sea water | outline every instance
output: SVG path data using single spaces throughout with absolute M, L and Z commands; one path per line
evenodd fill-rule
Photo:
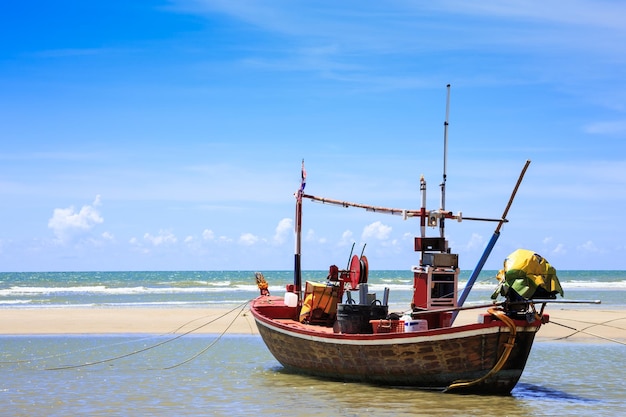
M 126 307 L 209 306 L 236 306 L 257 296 L 259 292 L 255 283 L 254 271 L 174 271 L 170 272 L 50 272 L 28 273 L 0 273 L 0 308 L 94 306 Z M 565 299 L 599 299 L 605 307 L 626 307 L 626 271 L 559 271 L 558 275 L 565 292 Z M 410 270 L 398 271 L 370 271 L 368 282 L 370 292 L 376 293 L 378 298 L 382 299 L 384 288 L 390 288 L 390 302 L 399 308 L 408 308 L 412 296 L 413 276 Z M 479 276 L 468 298 L 467 303 L 489 302 L 497 283 L 495 276 L 497 271 L 483 271 Z M 293 282 L 293 271 L 263 271 L 272 294 L 283 295 L 286 285 Z M 302 280 L 325 281 L 327 271 L 304 271 Z M 459 292 L 463 289 L 470 273 L 466 271 L 460 275 Z
M 337 382 L 287 373 L 271 355 L 259 336 L 249 335 L 119 335 L 92 335 L 0 336 L 0 416 L 121 415 L 125 416 L 196 415 L 229 416 L 265 415 L 306 416 L 445 416 L 552 416 L 613 416 L 626 414 L 626 385 L 623 368 L 626 358 L 626 346 L 615 343 L 584 343 L 536 341 L 522 378 L 510 397 L 490 397 L 456 395 L 363 384 Z M 175 307 L 203 308 L 236 306 L 258 295 L 253 271 L 205 271 L 201 272 L 146 272 L 0 273 L 0 309 L 78 307 Z M 601 299 L 604 308 L 624 309 L 626 302 L 626 271 L 558 271 L 567 299 Z M 412 275 L 409 271 L 372 271 L 369 278 L 370 290 L 382 296 L 383 288 L 390 288 L 391 298 L 402 309 L 411 301 Z M 486 271 L 481 274 L 467 302 L 480 303 L 488 301 L 495 286 L 495 271 Z M 268 270 L 265 274 L 273 294 L 280 295 L 292 280 L 292 272 Z M 304 271 L 303 280 L 325 280 L 325 271 Z M 468 276 L 461 275 L 461 288 Z

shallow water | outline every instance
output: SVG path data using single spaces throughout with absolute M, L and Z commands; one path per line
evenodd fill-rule
M 0 369 L 5 377 L 0 384 L 1 416 L 122 415 L 126 416 L 195 415 L 231 416 L 264 415 L 315 416 L 451 416 L 549 416 L 613 416 L 626 414 L 626 389 L 622 367 L 626 360 L 626 349 L 623 345 L 541 342 L 534 345 L 524 376 L 510 397 L 465 396 L 352 383 L 333 382 L 285 372 L 269 353 L 259 336 L 226 336 L 220 339 L 211 335 L 192 335 L 173 340 L 171 336 L 150 337 L 131 335 L 105 336 L 1 336 L 0 341 L 2 348 Z M 196 358 L 185 364 L 181 364 L 199 354 Z

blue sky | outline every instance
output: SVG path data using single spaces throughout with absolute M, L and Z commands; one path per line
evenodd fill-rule
M 12 2 L 3 7 L 0 30 L 0 271 L 133 270 L 256 270 L 289 269 L 293 266 L 294 193 L 299 185 L 301 159 L 306 159 L 308 193 L 337 199 L 404 209 L 420 208 L 419 177 L 423 173 L 428 183 L 428 209 L 439 209 L 447 83 L 451 84 L 447 193 L 446 208 L 469 216 L 500 217 L 526 159 L 532 161 L 486 269 L 498 269 L 506 255 L 518 248 L 534 249 L 559 269 L 626 269 L 626 227 L 622 218 L 626 203 L 626 4 L 614 1 L 308 1 L 159 1 L 153 0 L 93 2 L 61 1 Z M 365 242 L 371 269 L 407 269 L 418 262 L 411 239 L 419 232 L 419 221 L 304 202 L 302 263 L 305 269 L 326 269 L 330 264 L 345 265 L 353 241 L 359 253 Z M 464 269 L 472 269 L 494 229 L 493 223 L 447 222 L 447 236 Z

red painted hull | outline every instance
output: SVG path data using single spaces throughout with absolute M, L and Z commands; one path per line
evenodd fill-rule
M 410 386 L 424 389 L 443 390 L 459 380 L 476 380 L 483 377 L 491 371 L 502 356 L 511 331 L 503 322 L 496 320 L 486 320 L 482 323 L 403 333 L 353 334 L 334 333 L 332 328 L 302 324 L 295 320 L 297 310 L 284 305 L 282 298 L 262 296 L 253 301 L 251 309 L 262 338 L 273 355 L 287 370 L 331 379 L 397 386 Z M 494 395 L 507 395 L 514 388 L 522 374 L 536 334 L 541 325 L 541 320 L 531 323 L 516 319 L 515 324 L 517 332 L 514 345 L 504 365 L 490 377 L 476 384 L 454 390 L 458 392 Z

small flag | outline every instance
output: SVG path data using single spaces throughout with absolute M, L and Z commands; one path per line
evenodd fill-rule
M 301 186 L 300 191 L 303 192 L 306 185 L 306 172 L 304 164 L 304 159 L 302 160 L 301 177 Z

